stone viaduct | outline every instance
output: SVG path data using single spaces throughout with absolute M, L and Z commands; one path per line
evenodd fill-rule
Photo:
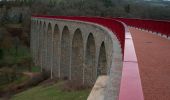
M 143 100 L 143 95 L 141 86 L 140 77 L 138 71 L 138 66 L 136 57 L 131 36 L 126 27 L 123 23 L 112 19 L 83 17 L 70 17 L 48 16 L 32 16 L 31 23 L 31 49 L 33 60 L 35 64 L 41 67 L 41 70 L 49 74 L 53 78 L 67 79 L 84 84 L 85 85 L 91 86 L 95 84 L 96 80 L 99 76 L 104 75 L 108 77 L 104 82 L 104 87 L 101 86 L 100 88 L 105 89 L 100 93 L 100 99 L 88 99 L 91 100 L 117 100 L 119 97 L 119 100 L 126 100 L 118 96 L 127 97 L 127 100 Z M 135 68 L 133 74 L 127 73 L 132 68 L 129 66 L 133 66 Z M 134 93 L 134 95 L 126 96 L 130 93 Z M 128 88 L 132 86 L 132 89 Z M 135 75 L 136 78 L 132 77 Z
M 34 60 L 36 64 L 41 66 L 42 70 L 46 71 L 51 73 L 51 77 L 64 78 L 81 82 L 88 85 L 93 85 L 99 75 L 109 75 L 113 72 L 115 74 L 114 78 L 116 85 L 119 85 L 122 67 L 122 59 L 121 48 L 119 43 L 115 35 L 109 30 L 107 28 L 100 25 L 88 22 L 77 21 L 57 19 L 43 18 L 32 18 L 31 42 L 31 46 Z M 116 66 L 112 68 L 117 70 L 110 70 L 112 66 Z M 114 91 L 117 91 L 118 87 L 117 89 Z
M 119 77 L 121 74 L 122 60 L 122 56 L 120 46 L 118 41 L 116 37 L 106 28 L 100 25 L 95 24 L 93 23 L 78 21 L 67 20 L 57 19 L 35 18 L 32 19 L 31 46 L 32 46 L 33 57 L 36 64 L 41 66 L 42 70 L 46 71 L 50 73 L 51 73 L 51 77 L 67 78 L 71 80 L 81 81 L 82 82 L 86 84 L 93 84 L 96 80 L 97 76 L 110 74 L 110 70 L 112 65 L 116 66 L 117 68 L 116 76 Z M 111 63 L 116 61 L 113 60 L 117 60 L 117 63 Z

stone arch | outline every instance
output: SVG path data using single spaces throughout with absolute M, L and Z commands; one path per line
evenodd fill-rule
M 60 74 L 61 78 L 63 78 L 68 79 L 69 77 L 70 62 L 70 34 L 69 30 L 67 26 L 66 25 L 63 29 L 62 33 L 61 42 L 61 48 L 60 63 Z
M 42 33 L 41 30 L 42 26 L 42 22 L 40 21 L 39 20 L 38 29 L 38 34 L 37 38 L 38 42 L 37 49 L 38 47 L 37 51 L 38 50 L 37 56 L 38 54 L 37 58 L 38 56 L 38 64 L 40 67 L 41 63 L 41 51 L 40 53 L 41 49 L 41 45 L 42 41 L 41 43 L 42 38 L 41 40 Z
M 58 77 L 59 65 L 59 58 L 60 54 L 59 56 L 59 50 L 60 36 L 59 29 L 57 24 L 56 23 L 54 27 L 53 40 L 53 73 L 55 77 Z
M 42 66 L 42 59 L 43 55 L 42 57 L 43 53 L 42 55 L 43 51 L 42 53 L 43 47 L 43 38 L 42 40 L 43 36 L 43 25 L 44 25 L 42 21 L 40 21 L 40 24 L 39 33 L 40 31 L 39 36 L 39 61 L 41 68 L 41 72 L 43 67 Z
M 35 61 L 34 62 L 36 65 L 36 53 L 37 49 L 36 51 L 37 43 L 37 21 L 35 19 L 34 30 L 34 57 Z
M 106 75 L 107 73 L 107 62 L 106 55 L 105 44 L 103 41 L 100 47 L 99 55 L 98 62 L 97 72 L 97 76 L 102 75 Z
M 71 76 L 72 80 L 76 80 L 82 82 L 83 82 L 83 46 L 84 48 L 83 43 L 83 39 L 82 34 L 80 29 L 77 29 L 74 34 L 72 42 L 72 57 L 71 61 L 72 59 L 71 68 L 71 73 L 72 71 Z
M 35 39 L 36 41 L 35 36 L 36 38 L 35 33 L 35 20 L 33 20 L 32 27 L 32 32 L 31 36 L 32 42 L 31 40 L 32 53 L 33 62 L 35 63 Z
M 95 58 L 96 50 L 95 41 L 94 37 L 92 33 L 90 33 L 87 39 L 85 55 L 85 66 L 86 64 L 85 68 L 84 73 L 85 84 L 92 85 L 93 85 L 96 79 L 96 73 L 95 62 L 96 62 Z
M 40 21 L 36 20 L 36 24 L 35 28 L 36 26 L 35 33 L 35 64 L 38 65 L 38 59 L 39 61 L 38 57 L 39 57 L 38 51 L 39 47 L 38 49 L 39 43 L 39 22 Z
M 47 42 L 46 46 L 47 50 L 46 55 L 47 53 L 46 58 L 46 63 L 47 61 L 46 65 L 47 71 L 50 72 L 52 67 L 51 61 L 52 59 L 52 27 L 51 23 L 48 24 L 47 33 L 47 39 L 46 44 Z
M 34 26 L 35 21 L 34 20 L 30 21 L 32 22 L 31 25 L 31 30 L 33 36 L 34 28 L 35 24 Z
M 45 64 L 46 60 L 46 33 L 47 35 L 46 30 L 46 23 L 44 21 L 42 31 L 42 41 L 43 39 L 42 44 L 42 52 L 41 50 L 42 54 L 42 71 L 44 71 L 46 66 L 46 62 Z

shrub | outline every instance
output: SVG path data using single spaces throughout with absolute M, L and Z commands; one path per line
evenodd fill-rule
M 70 92 L 73 91 L 77 91 L 82 90 L 90 87 L 86 86 L 81 82 L 70 80 L 69 81 L 65 81 L 63 85 L 62 83 L 61 89 L 64 91 Z
M 2 60 L 4 55 L 3 51 L 0 47 L 0 60 Z

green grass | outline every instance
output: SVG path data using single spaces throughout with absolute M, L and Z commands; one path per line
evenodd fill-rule
M 55 84 L 54 85 L 46 86 L 38 86 L 23 92 L 18 94 L 14 96 L 13 96 L 11 100 L 87 100 L 87 98 L 89 94 L 90 91 L 87 88 L 86 90 L 74 91 L 70 92 L 62 91 L 63 90 L 59 87 L 61 87 L 61 82 Z
M 40 66 L 34 66 L 31 68 L 31 72 L 40 72 L 41 70 Z

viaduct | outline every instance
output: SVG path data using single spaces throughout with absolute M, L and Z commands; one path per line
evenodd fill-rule
M 138 63 L 131 34 L 127 27 L 124 23 L 130 26 L 136 27 L 151 31 L 156 32 L 165 37 L 168 38 L 170 37 L 169 30 L 170 23 L 168 22 L 147 20 L 117 18 L 84 17 L 77 17 L 55 16 L 32 16 L 31 23 L 31 50 L 33 58 L 35 64 L 41 66 L 41 70 L 49 74 L 53 78 L 58 78 L 71 80 L 86 85 L 90 86 L 94 85 L 93 88 L 97 88 L 102 91 L 97 92 L 92 90 L 88 100 L 144 100 L 143 91 L 142 89 L 140 76 L 138 67 Z M 159 24 L 162 24 L 162 28 L 160 28 Z M 99 83 L 95 80 L 100 80 Z M 96 85 L 101 83 L 101 86 Z M 101 77 L 104 75 L 106 77 Z M 96 97 L 93 95 L 97 95 Z

